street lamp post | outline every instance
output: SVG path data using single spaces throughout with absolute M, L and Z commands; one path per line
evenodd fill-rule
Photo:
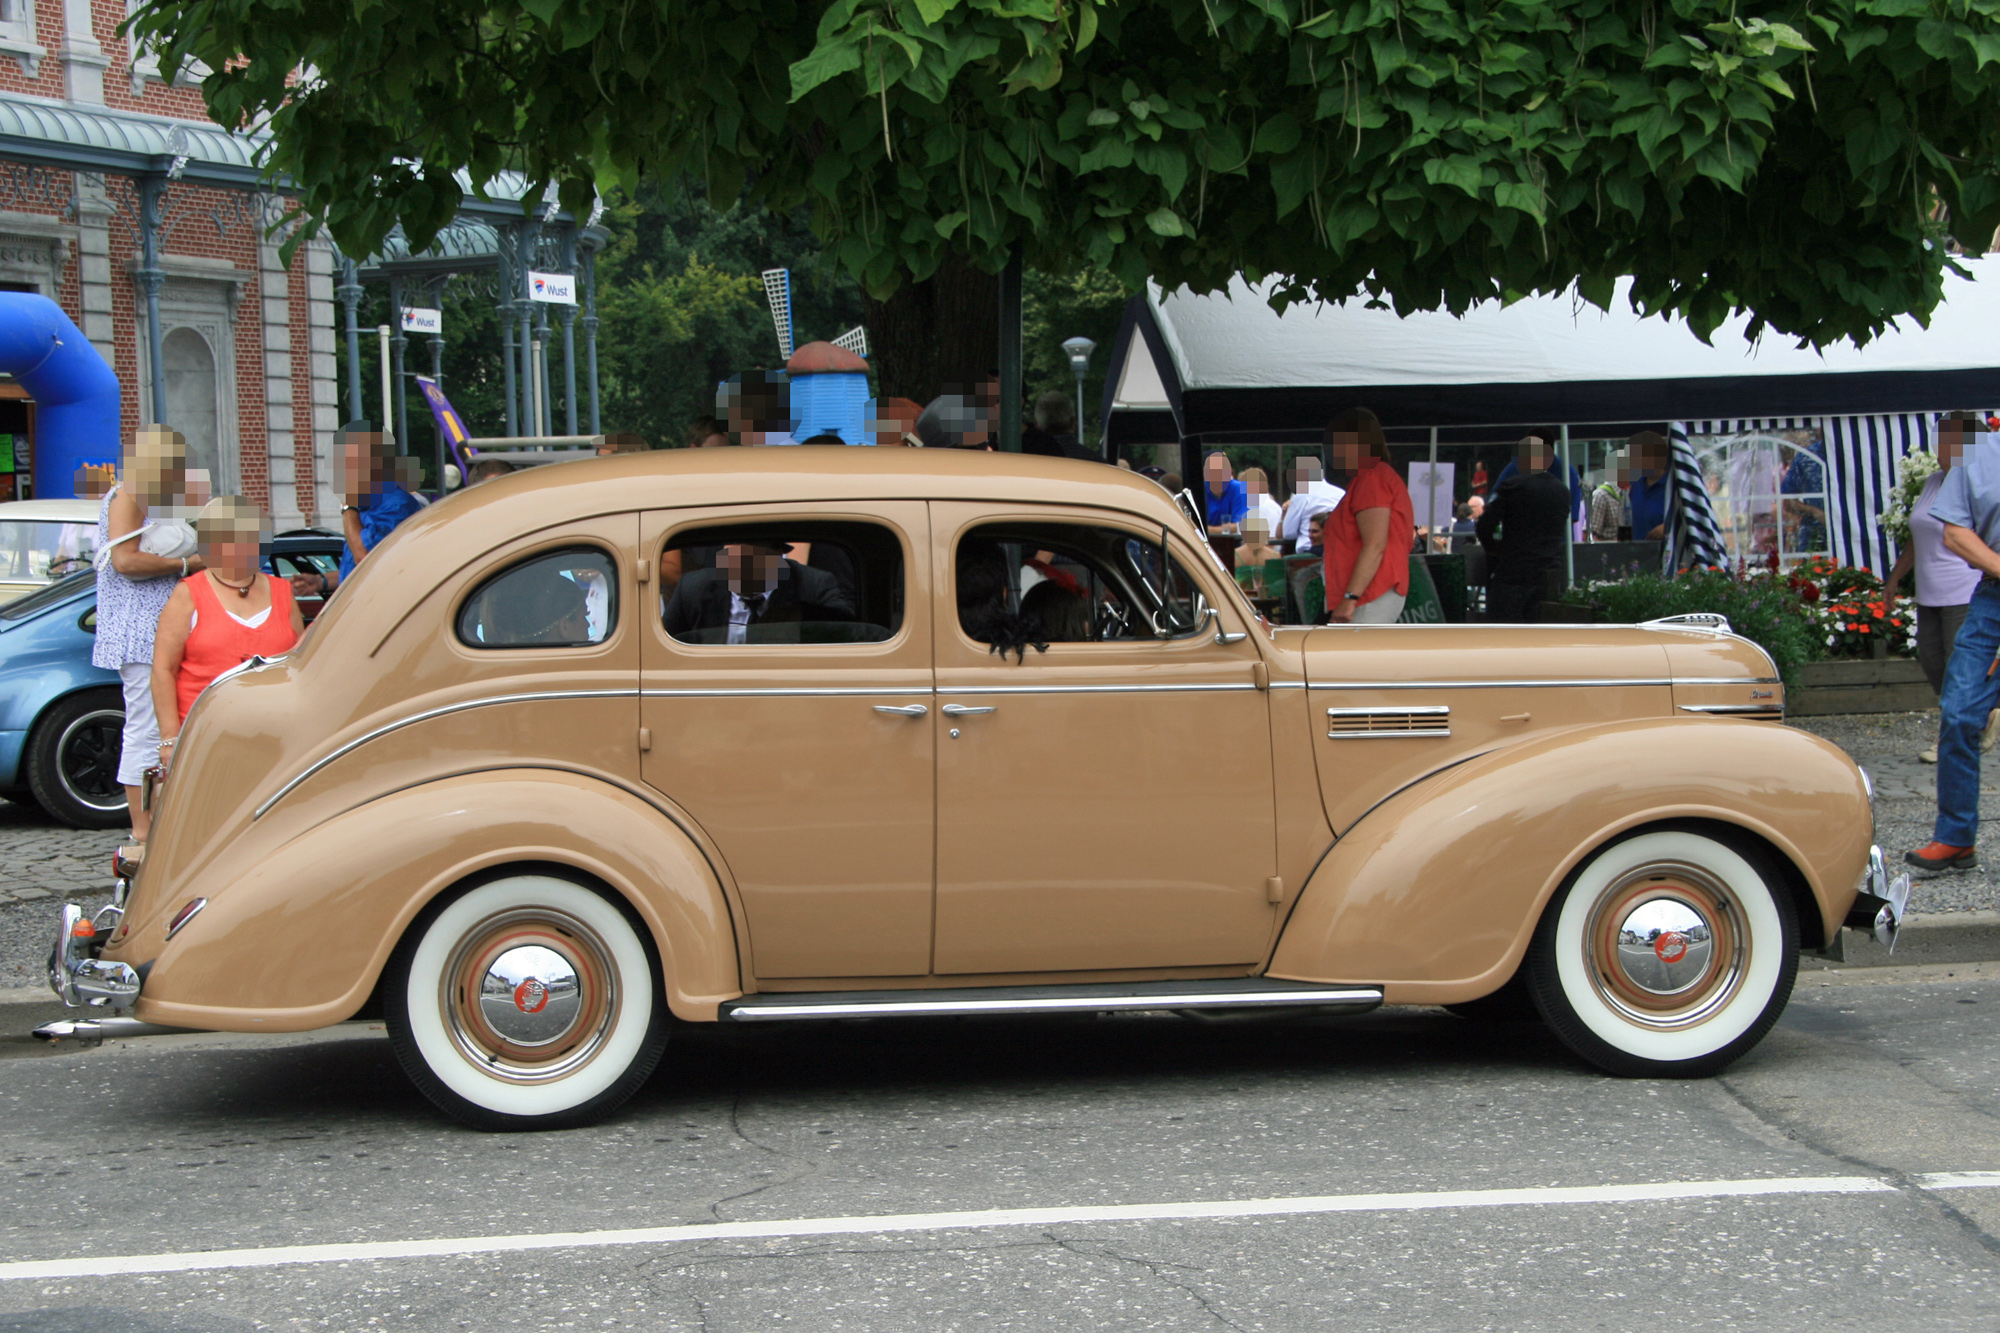
M 1084 410 L 1084 382 L 1096 343 L 1087 338 L 1078 335 L 1064 341 L 1061 345 L 1068 357 L 1076 379 L 1077 391 L 1076 431 L 1080 444 L 1083 436 Z

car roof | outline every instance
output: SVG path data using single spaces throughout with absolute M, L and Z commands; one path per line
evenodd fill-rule
M 35 499 L 0 502 L 0 521 L 15 520 L 79 522 L 96 522 L 102 501 L 83 499 Z

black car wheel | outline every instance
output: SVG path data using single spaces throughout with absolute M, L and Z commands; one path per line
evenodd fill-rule
M 50 707 L 38 721 L 30 737 L 23 760 L 29 787 L 36 802 L 58 821 L 79 828 L 114 828 L 128 823 L 127 797 L 117 778 L 124 722 L 123 698 L 118 690 L 100 690 L 69 696 Z

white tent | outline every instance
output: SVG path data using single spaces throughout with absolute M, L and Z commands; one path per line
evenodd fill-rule
M 1298 304 L 1276 314 L 1260 288 L 1237 279 L 1227 292 L 1204 296 L 1153 287 L 1130 303 L 1116 347 L 1104 405 L 1112 440 L 1164 442 L 1195 436 L 1316 433 L 1333 411 L 1357 403 L 1369 405 L 1392 427 L 1651 422 L 1921 412 L 2000 401 L 2000 258 L 1967 261 L 1975 280 L 1947 278 L 1947 296 L 1926 330 L 1907 318 L 1863 348 L 1844 343 L 1821 351 L 1798 348 L 1792 338 L 1768 332 L 1754 345 L 1744 337 L 1747 318 L 1729 320 L 1704 344 L 1681 319 L 1642 318 L 1628 309 L 1624 282 L 1608 314 L 1570 295 L 1483 305 L 1460 317 L 1431 312 L 1402 317 L 1357 299 L 1341 304 Z

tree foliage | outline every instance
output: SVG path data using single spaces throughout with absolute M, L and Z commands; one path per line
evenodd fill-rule
M 559 184 L 570 208 L 585 209 L 591 187 L 698 170 L 720 205 L 748 196 L 784 211 L 806 205 L 829 250 L 877 296 L 933 271 L 949 248 L 994 271 L 1018 248 L 1032 269 L 1064 274 L 1087 260 L 1134 288 L 1147 277 L 1213 291 L 1237 272 L 1282 276 L 1281 301 L 1367 293 L 1407 312 L 1570 288 L 1603 305 L 1626 273 L 1641 310 L 1683 313 L 1705 333 L 1735 310 L 1814 343 L 1870 336 L 1901 313 L 1928 314 L 1944 290 L 1947 232 L 1983 252 L 2000 217 L 2000 38 L 2000 0 L 1776 0 L 1748 14 L 1741 0 L 631 0 L 146 0 L 134 22 L 168 54 L 206 60 L 208 105 L 225 124 L 267 119 L 277 138 L 271 161 L 345 248 L 365 252 L 398 221 L 420 242 L 453 215 L 462 168 L 476 188 L 506 168 Z

